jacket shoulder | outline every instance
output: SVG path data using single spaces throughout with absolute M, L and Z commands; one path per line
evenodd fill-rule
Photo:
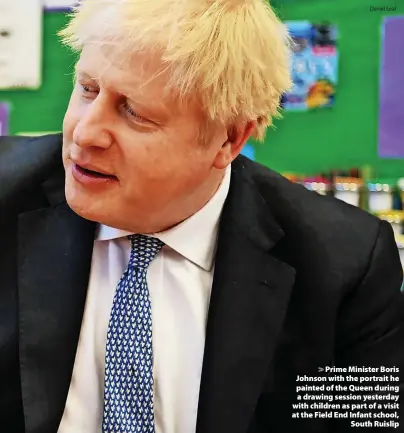
M 9 202 L 10 198 L 16 198 L 29 191 L 33 191 L 38 187 L 53 173 L 58 170 L 62 169 L 62 138 L 61 134 L 36 137 L 0 137 L 0 203 Z
M 243 159 L 243 163 L 248 178 L 266 203 L 268 210 L 272 214 L 284 231 L 290 243 L 295 245 L 294 249 L 296 253 L 319 255 L 326 256 L 327 251 L 343 255 L 350 250 L 365 257 L 370 255 L 376 241 L 380 227 L 380 220 L 376 217 L 365 211 L 332 197 L 322 196 L 315 192 L 309 191 L 303 186 L 290 181 L 281 175 L 257 163 Z

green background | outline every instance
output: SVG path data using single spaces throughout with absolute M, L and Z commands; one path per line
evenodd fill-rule
M 256 159 L 280 171 L 295 171 L 309 174 L 334 168 L 345 169 L 356 166 L 371 165 L 377 175 L 385 177 L 397 177 L 404 176 L 404 160 L 383 160 L 378 157 L 378 117 L 379 75 L 381 51 L 381 39 L 382 19 L 389 14 L 378 12 L 370 12 L 370 6 L 397 6 L 394 15 L 404 15 L 404 0 L 303 0 L 297 1 L 279 0 L 278 13 L 283 20 L 309 20 L 315 22 L 327 20 L 337 25 L 339 34 L 338 46 L 340 59 L 339 76 L 335 106 L 331 109 L 301 113 L 285 113 L 283 120 L 276 122 L 276 129 L 268 132 L 265 144 L 256 146 Z
M 279 15 L 284 20 L 309 20 L 313 22 L 328 20 L 337 25 L 339 34 L 338 46 L 340 54 L 339 77 L 335 106 L 330 109 L 301 113 L 284 113 L 284 119 L 275 122 L 275 129 L 268 132 L 265 143 L 255 144 L 257 160 L 281 172 L 294 172 L 304 174 L 312 174 L 334 168 L 344 169 L 356 166 L 371 165 L 379 177 L 404 177 L 404 160 L 384 160 L 379 158 L 377 150 L 379 73 L 381 49 L 381 23 L 386 13 L 370 11 L 370 6 L 396 6 L 395 15 L 404 15 L 404 0 L 279 0 L 275 5 Z M 72 86 L 73 55 L 60 45 L 56 33 L 66 23 L 66 17 L 60 13 L 46 12 L 44 19 L 44 55 L 43 86 L 37 91 L 21 91 L 0 92 L 0 101 L 8 101 L 11 106 L 10 133 L 15 134 L 26 132 L 59 131 Z

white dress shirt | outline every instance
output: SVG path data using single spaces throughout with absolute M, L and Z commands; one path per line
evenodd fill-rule
M 211 291 L 219 220 L 230 185 L 230 165 L 220 186 L 210 201 L 198 212 L 182 223 L 171 229 L 156 235 L 165 245 L 149 267 L 147 277 L 152 306 L 155 433 L 190 433 L 195 432 L 205 338 L 205 331 Z M 101 433 L 102 427 L 106 336 L 114 294 L 119 281 L 128 264 L 130 253 L 129 233 L 106 226 L 100 226 L 95 241 L 87 297 L 71 383 L 64 412 L 58 433 Z

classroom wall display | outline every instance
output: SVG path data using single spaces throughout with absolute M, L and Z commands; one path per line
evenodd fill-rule
M 378 141 L 379 155 L 384 158 L 400 158 L 404 157 L 404 112 L 403 108 L 404 94 L 404 87 L 401 83 L 404 76 L 404 16 L 396 16 L 383 19 L 382 27 L 382 46 L 379 100 L 379 128 Z
M 308 21 L 289 21 L 285 23 L 294 42 L 291 69 L 293 88 L 283 96 L 281 105 L 285 111 L 306 111 L 315 108 L 333 107 L 336 90 L 338 73 L 337 27 L 328 23 L 314 24 Z
M 0 136 L 4 136 L 8 134 L 8 127 L 9 113 L 9 109 L 8 104 L 4 103 L 0 103 Z
M 338 85 L 335 105 L 330 109 L 283 112 L 283 119 L 274 121 L 274 128 L 268 128 L 264 143 L 254 143 L 256 161 L 280 172 L 310 175 L 339 168 L 360 167 L 364 164 L 372 166 L 379 177 L 394 178 L 404 177 L 404 159 L 380 158 L 378 152 L 378 131 L 381 42 L 381 25 L 385 15 L 397 16 L 404 15 L 404 2 L 396 1 L 397 11 L 386 13 L 370 12 L 362 0 L 294 0 L 288 6 L 284 0 L 278 0 L 282 8 L 277 12 L 283 22 L 306 20 L 312 23 L 318 23 L 327 18 L 338 30 L 337 46 L 342 60 L 338 72 Z M 60 131 L 72 88 L 72 79 L 76 56 L 60 44 L 57 32 L 67 24 L 68 17 L 65 13 L 44 12 L 44 52 L 43 67 L 47 74 L 39 92 L 20 90 L 0 91 L 0 101 L 8 101 L 12 107 L 9 119 L 9 134 L 16 134 L 27 131 Z

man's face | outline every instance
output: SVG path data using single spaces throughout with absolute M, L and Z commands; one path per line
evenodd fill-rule
M 227 137 L 225 128 L 216 126 L 207 145 L 201 144 L 200 133 L 205 123 L 204 116 L 196 101 L 190 100 L 183 104 L 172 94 L 165 91 L 167 73 L 158 74 L 161 65 L 159 60 L 145 54 L 117 55 L 112 47 L 89 45 L 84 48 L 77 66 L 77 80 L 65 118 L 63 130 L 63 160 L 66 173 L 66 199 L 71 208 L 82 217 L 111 226 L 135 232 L 156 232 L 176 224 L 201 208 L 215 191 L 221 178 L 222 170 L 214 163 Z

